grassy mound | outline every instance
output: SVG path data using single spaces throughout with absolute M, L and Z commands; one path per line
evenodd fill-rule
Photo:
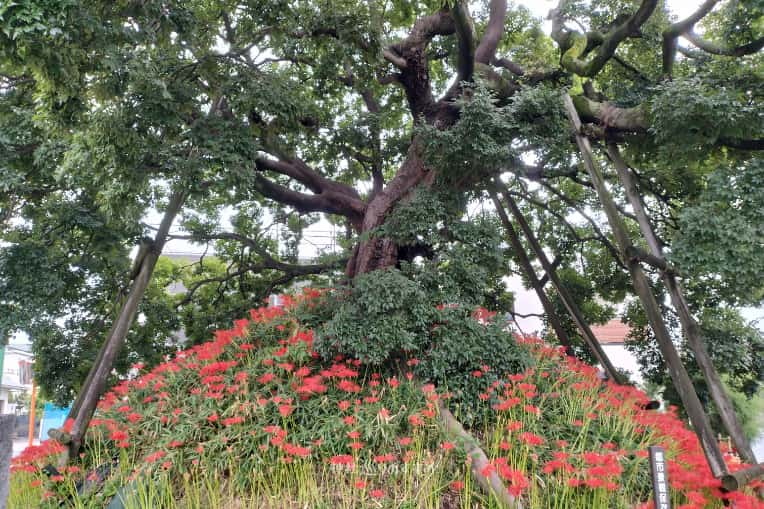
M 672 501 L 680 508 L 723 507 L 725 501 L 734 501 L 738 508 L 762 507 L 747 493 L 724 494 L 706 466 L 696 438 L 673 412 L 644 411 L 647 396 L 635 389 L 600 383 L 594 369 L 567 357 L 533 337 L 515 339 L 535 359 L 535 366 L 522 373 L 503 373 L 500 366 L 487 365 L 463 376 L 486 383 L 478 405 L 482 413 L 471 433 L 479 439 L 491 462 L 475 475 L 459 438 L 446 434 L 439 421 L 438 401 L 449 404 L 450 394 L 420 383 L 407 370 L 418 362 L 411 358 L 400 373 L 381 375 L 363 367 L 359 361 L 337 357 L 326 363 L 313 351 L 313 332 L 302 327 L 290 306 L 252 310 L 250 318 L 237 321 L 233 330 L 217 331 L 214 340 L 177 354 L 174 358 L 113 388 L 102 400 L 77 464 L 52 472 L 43 470 L 62 447 L 51 440 L 27 451 L 14 461 L 10 508 L 55 507 L 105 507 L 117 496 L 127 508 L 366 507 L 499 507 L 497 500 L 479 491 L 474 476 L 496 472 L 525 508 L 619 508 L 650 507 L 650 480 L 646 450 L 649 445 L 661 445 L 667 449 Z M 311 292 L 300 298 L 301 306 L 310 306 Z

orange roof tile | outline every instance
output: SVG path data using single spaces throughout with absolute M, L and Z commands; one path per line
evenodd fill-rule
M 603 325 L 592 325 L 591 329 L 595 336 L 601 344 L 623 344 L 627 335 L 630 331 L 628 325 L 621 322 L 620 319 L 614 319 Z

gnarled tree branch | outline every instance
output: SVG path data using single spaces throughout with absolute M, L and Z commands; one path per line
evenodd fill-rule
M 475 52 L 475 61 L 484 64 L 488 64 L 494 59 L 499 43 L 504 32 L 504 26 L 507 10 L 507 0 L 492 0 L 490 4 L 489 20 L 485 31 Z
M 619 44 L 627 38 L 640 36 L 640 28 L 649 18 L 657 5 L 657 0 L 643 0 L 637 11 L 622 22 L 617 23 L 605 33 L 593 32 L 585 34 L 567 29 L 564 24 L 563 7 L 567 3 L 563 0 L 557 8 L 549 13 L 553 21 L 552 37 L 560 46 L 562 52 L 561 65 L 570 71 L 582 77 L 593 77 L 599 72 L 615 53 Z M 589 53 L 593 53 L 591 57 L 587 60 Z
M 449 10 L 441 9 L 435 13 L 418 19 L 414 24 L 408 36 L 402 40 L 388 47 L 382 54 L 401 70 L 397 75 L 397 80 L 405 90 L 411 113 L 416 121 L 422 116 L 428 116 L 434 113 L 434 107 L 435 103 L 430 85 L 429 69 L 426 49 L 430 41 L 437 35 L 449 35 L 454 33 L 456 29 L 454 19 Z
M 457 72 L 458 70 L 457 83 L 472 81 L 475 64 L 475 34 L 473 21 L 468 9 L 467 3 L 463 0 L 459 0 L 455 4 L 451 11 L 454 21 L 458 43 Z
M 693 26 L 710 12 L 719 0 L 706 0 L 695 12 L 683 20 L 672 24 L 663 34 L 663 72 L 665 76 L 671 76 L 677 47 L 677 38 L 686 31 L 691 30 Z
M 364 201 L 346 194 L 330 190 L 323 191 L 319 194 L 311 195 L 296 191 L 275 183 L 260 175 L 255 175 L 255 188 L 264 196 L 286 205 L 292 206 L 297 210 L 304 213 L 317 212 L 323 212 L 341 215 L 347 217 L 354 226 L 358 226 L 362 220 L 365 207 Z
M 694 45 L 702 50 L 715 55 L 738 57 L 755 53 L 764 48 L 764 37 L 760 37 L 746 44 L 734 47 L 724 46 L 719 45 L 707 40 L 703 39 L 692 30 L 689 30 L 681 34 Z

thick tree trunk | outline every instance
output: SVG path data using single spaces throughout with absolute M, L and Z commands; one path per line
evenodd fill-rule
M 359 234 L 369 234 L 382 225 L 393 208 L 408 198 L 417 186 L 421 184 L 427 186 L 433 185 L 434 172 L 428 170 L 424 163 L 423 148 L 420 140 L 416 136 L 408 150 L 406 158 L 395 177 L 378 193 L 374 196 L 367 206 Z M 389 238 L 373 237 L 358 244 L 355 249 L 346 268 L 346 273 L 350 278 L 382 268 L 395 266 L 398 260 L 398 246 Z
M 84 436 L 98 402 L 104 391 L 115 360 L 121 349 L 137 312 L 138 307 L 149 284 L 157 261 L 164 245 L 171 225 L 181 208 L 186 196 L 186 191 L 175 191 L 172 195 L 152 246 L 148 249 L 140 263 L 138 272 L 134 279 L 127 298 L 110 330 L 109 334 L 96 362 L 93 366 L 73 408 L 77 412 L 70 414 L 74 421 L 69 438 L 68 456 L 63 462 L 76 455 L 83 442 Z
M 688 344 L 704 377 L 725 429 L 742 459 L 751 464 L 755 464 L 757 460 L 735 412 L 732 402 L 724 387 L 708 353 L 699 325 L 690 310 L 679 282 L 672 272 L 664 270 L 661 275 L 681 323 Z M 665 264 L 665 258 L 661 247 L 640 197 L 632 173 L 620 154 L 618 147 L 611 143 L 608 147 L 608 153 L 615 166 L 638 221 L 642 233 L 646 240 L 652 254 Z
M 633 247 L 625 225 L 607 188 L 597 165 L 588 139 L 581 134 L 581 122 L 570 96 L 566 95 L 564 99 L 566 109 L 573 127 L 577 143 L 594 188 L 597 193 L 622 256 L 628 267 L 631 275 L 634 288 L 641 302 L 666 364 L 674 386 L 680 397 L 703 449 L 709 466 L 714 476 L 719 478 L 729 472 L 713 431 L 700 401 L 668 331 L 656 299 L 638 260 L 627 255 Z

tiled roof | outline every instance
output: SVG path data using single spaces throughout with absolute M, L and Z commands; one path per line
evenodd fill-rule
M 603 325 L 592 325 L 591 329 L 595 336 L 601 344 L 623 344 L 630 330 L 628 326 L 620 321 L 620 319 L 614 319 Z

